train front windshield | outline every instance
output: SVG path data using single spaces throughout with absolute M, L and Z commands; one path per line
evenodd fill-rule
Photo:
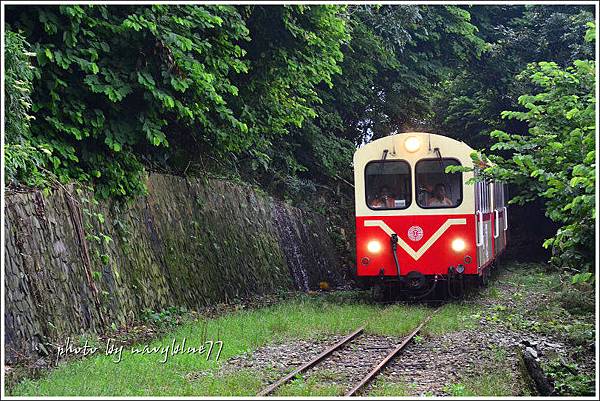
M 415 182 L 418 193 L 417 200 L 417 204 L 423 208 L 450 208 L 459 206 L 462 202 L 462 173 L 445 173 L 446 166 L 461 166 L 457 160 L 448 158 L 443 159 L 431 159 L 421 160 L 416 163 L 415 170 Z
M 407 162 L 398 160 L 392 161 L 372 161 L 366 166 L 365 173 L 366 195 L 367 206 L 372 209 L 406 209 L 410 205 L 412 200 L 411 191 L 411 171 L 410 166 Z

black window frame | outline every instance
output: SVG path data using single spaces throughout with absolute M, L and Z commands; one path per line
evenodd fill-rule
M 459 195 L 460 202 L 453 206 L 422 206 L 418 200 L 418 195 L 416 198 L 416 205 L 422 209 L 454 209 L 460 207 L 464 201 L 464 188 L 463 172 L 459 172 L 460 174 L 460 197 Z M 418 174 L 417 172 L 419 164 L 424 161 L 437 161 L 441 158 L 425 158 L 418 160 L 415 164 L 414 168 L 415 182 L 415 189 L 418 188 Z M 459 159 L 452 157 L 441 157 L 442 161 L 445 160 L 453 160 L 457 162 L 459 166 L 463 166 Z
M 364 195 L 365 203 L 369 209 L 374 211 L 391 210 L 399 211 L 400 210 L 406 210 L 412 205 L 414 196 L 413 189 L 412 170 L 412 166 L 407 160 L 403 159 L 391 159 L 389 160 L 372 160 L 367 163 L 364 167 Z M 408 167 L 408 176 L 410 188 L 410 201 L 405 207 L 399 208 L 373 208 L 369 205 L 368 198 L 367 173 L 368 165 L 375 163 L 393 163 L 398 162 L 405 163 Z

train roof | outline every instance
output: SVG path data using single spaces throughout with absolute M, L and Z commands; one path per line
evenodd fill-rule
M 434 157 L 439 157 L 434 149 L 438 149 L 442 157 L 451 157 L 459 159 L 463 165 L 473 165 L 470 156 L 474 149 L 463 142 L 446 136 L 424 132 L 406 132 L 383 137 L 366 144 L 356 150 L 354 156 L 354 165 L 361 161 L 380 160 L 383 158 L 383 150 L 388 150 L 386 158 L 395 159 L 408 159 Z M 406 141 L 410 138 L 414 138 L 420 147 L 415 151 L 409 152 L 406 148 Z

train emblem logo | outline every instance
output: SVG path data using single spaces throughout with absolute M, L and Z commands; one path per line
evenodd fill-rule
M 423 229 L 419 226 L 411 226 L 408 230 L 408 238 L 415 242 L 421 240 L 423 236 Z

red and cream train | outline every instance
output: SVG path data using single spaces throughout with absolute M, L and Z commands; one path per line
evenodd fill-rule
M 430 293 L 440 283 L 445 284 L 450 294 L 458 292 L 454 283 L 474 279 L 485 282 L 489 276 L 492 263 L 506 249 L 508 229 L 507 211 L 504 184 L 477 180 L 473 183 L 467 183 L 478 171 L 445 173 L 447 165 L 474 167 L 470 155 L 474 150 L 464 143 L 447 137 L 428 133 L 412 132 L 388 136 L 369 143 L 358 149 L 354 155 L 357 265 L 356 278 L 362 285 L 399 288 L 418 293 Z

